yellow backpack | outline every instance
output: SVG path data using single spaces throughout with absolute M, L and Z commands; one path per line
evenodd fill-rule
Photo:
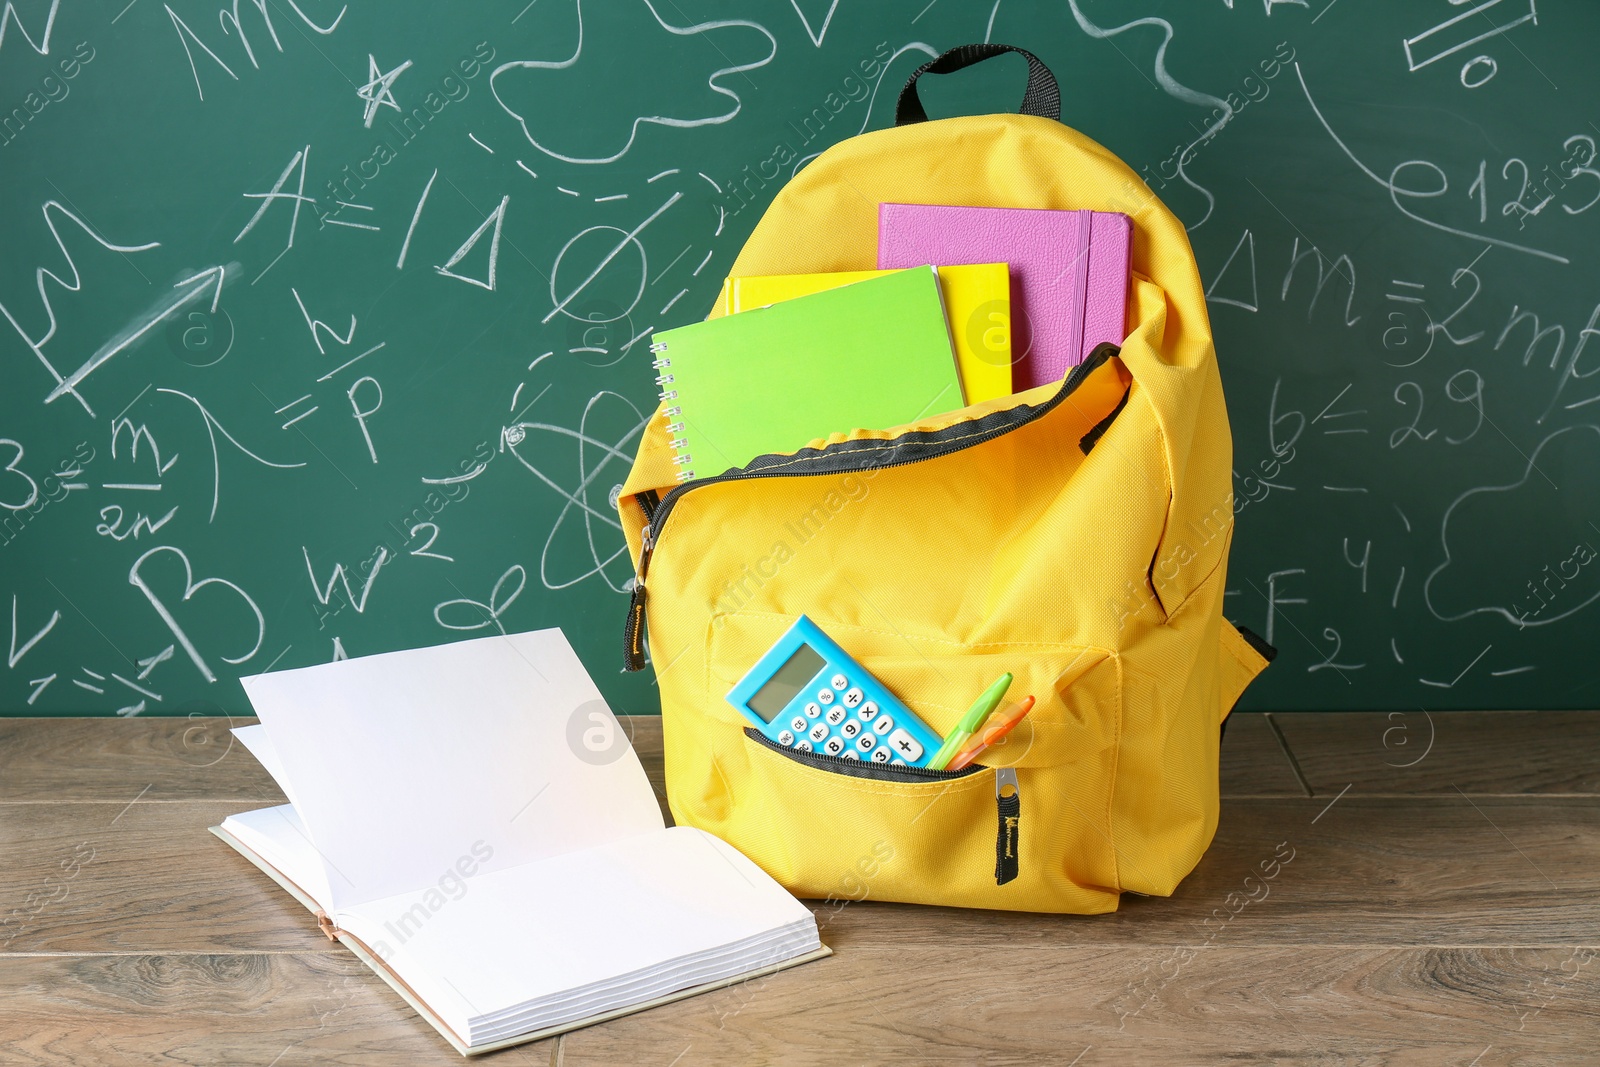
M 1230 434 L 1201 284 L 1183 226 L 1114 154 L 1060 122 L 1055 80 L 1031 54 L 1024 113 L 924 121 L 914 81 L 1012 49 L 996 45 L 956 49 L 921 68 L 902 91 L 896 126 L 836 144 L 789 180 L 753 231 L 730 276 L 874 269 L 879 202 L 1124 211 L 1133 219 L 1131 331 L 1120 350 L 1104 344 L 1062 381 L 894 428 L 852 430 L 717 476 L 680 483 L 662 412 L 650 421 L 617 504 L 637 571 L 626 636 L 629 667 L 644 667 L 644 631 L 662 702 L 667 792 L 675 819 L 726 839 L 798 896 L 1091 914 L 1115 910 L 1121 890 L 1166 896 L 1199 860 L 1217 827 L 1219 725 L 1272 650 L 1232 627 L 1220 614 L 1233 518 Z M 1004 743 L 961 772 L 865 765 L 782 749 L 762 739 L 724 696 L 803 612 L 938 732 L 948 732 L 975 696 L 1006 670 L 1038 704 Z

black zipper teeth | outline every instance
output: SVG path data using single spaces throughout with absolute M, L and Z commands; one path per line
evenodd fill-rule
M 1031 411 L 1026 419 L 964 441 L 946 451 L 927 456 L 882 465 L 875 469 L 884 470 L 943 457 L 982 444 L 1028 425 L 1051 411 L 1076 390 L 1085 378 L 1120 351 L 1119 346 L 1102 343 L 1066 377 L 1060 390 L 1047 401 Z M 767 477 L 801 477 L 857 473 L 853 470 L 787 471 L 727 472 L 710 478 L 692 480 L 670 490 L 657 504 L 647 526 L 651 533 L 651 547 L 641 558 L 641 578 L 646 568 L 649 556 L 660 542 L 662 530 L 677 500 L 691 490 L 718 483 Z M 895 437 L 884 442 L 891 443 L 900 439 Z M 819 455 L 827 455 L 825 448 Z
M 649 489 L 637 494 L 637 499 L 645 515 L 647 525 L 652 521 L 659 503 L 660 497 L 657 491 L 653 489 Z
M 850 760 L 821 753 L 801 751 L 781 745 L 752 727 L 745 727 L 746 736 L 766 747 L 803 765 L 830 772 L 871 780 L 917 783 L 964 778 L 987 769 L 986 765 L 972 764 L 958 770 L 935 770 L 917 767 L 894 767 L 865 760 Z

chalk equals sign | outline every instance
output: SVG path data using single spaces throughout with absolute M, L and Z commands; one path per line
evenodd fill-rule
M 313 405 L 308 409 L 298 413 L 281 426 L 281 429 L 286 429 L 319 410 L 319 405 Z M 308 393 L 276 409 L 275 414 L 282 414 L 304 401 L 311 399 L 312 395 Z
M 1414 72 L 1496 36 L 1503 35 L 1523 23 L 1531 22 L 1537 25 L 1536 0 L 1526 0 L 1527 13 L 1501 25 L 1495 25 L 1488 13 L 1508 0 L 1486 0 L 1403 42 L 1409 72 Z M 1460 39 L 1463 35 L 1472 34 L 1483 22 L 1472 21 L 1481 14 L 1490 27 L 1487 31 Z M 1505 13 L 1513 13 L 1517 8 L 1513 7 Z

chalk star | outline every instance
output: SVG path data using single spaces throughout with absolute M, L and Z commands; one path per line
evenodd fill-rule
M 369 53 L 369 82 L 357 89 L 358 96 L 367 102 L 364 114 L 364 126 L 370 130 L 380 105 L 387 105 L 398 111 L 402 110 L 393 95 L 392 83 L 413 64 L 409 59 L 398 67 L 386 73 L 381 73 L 375 57 Z

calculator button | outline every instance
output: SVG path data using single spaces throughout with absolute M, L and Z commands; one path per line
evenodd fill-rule
M 813 751 L 811 743 L 808 740 L 802 739 L 797 741 L 793 747 L 798 751 L 805 752 L 809 752 Z
M 891 762 L 890 766 L 907 766 L 906 762 L 898 758 L 894 758 Z
M 797 715 L 790 721 L 789 725 L 790 729 L 797 733 L 803 734 L 808 730 L 810 723 L 802 716 Z
M 835 698 L 834 692 L 830 689 L 825 688 L 818 691 L 816 695 L 817 701 L 824 706 L 832 704 Z
M 820 742 L 827 737 L 829 733 L 829 729 L 826 723 L 819 722 L 811 726 L 807 736 L 814 742 Z
M 777 738 L 778 743 L 785 746 L 792 746 L 795 740 L 795 736 L 790 730 L 783 730 L 778 733 Z
M 847 749 L 841 753 L 841 758 L 852 760 L 859 760 L 859 756 L 853 751 Z
M 823 747 L 825 752 L 830 755 L 839 755 L 845 747 L 844 741 L 836 736 L 828 738 Z
M 903 729 L 897 729 L 885 740 L 889 747 L 898 755 L 909 761 L 914 761 L 920 758 L 924 751 L 922 745 Z
M 863 753 L 872 752 L 877 744 L 877 739 L 872 733 L 865 733 L 856 740 L 855 745 L 858 750 Z
M 879 708 L 875 701 L 867 700 L 857 710 L 857 716 L 863 721 L 869 722 L 879 713 Z
M 837 707 L 829 709 L 826 715 L 826 721 L 830 724 L 836 725 L 846 718 L 846 713 L 844 709 Z
M 894 720 L 889 715 L 885 714 L 876 719 L 872 724 L 873 731 L 880 736 L 888 734 L 895 726 Z
M 855 738 L 861 731 L 861 726 L 857 721 L 850 720 L 844 722 L 840 727 L 840 732 L 847 740 Z
M 821 708 L 819 704 L 814 701 L 807 703 L 804 707 L 804 711 L 807 717 L 815 719 L 821 714 Z
M 860 688 L 850 688 L 841 698 L 844 705 L 848 708 L 856 708 L 864 701 L 864 694 Z
M 887 747 L 880 747 L 871 753 L 871 762 L 878 763 L 888 763 L 893 755 Z
M 830 679 L 830 684 L 834 690 L 843 691 L 849 686 L 849 681 L 846 676 L 841 673 L 837 673 Z

